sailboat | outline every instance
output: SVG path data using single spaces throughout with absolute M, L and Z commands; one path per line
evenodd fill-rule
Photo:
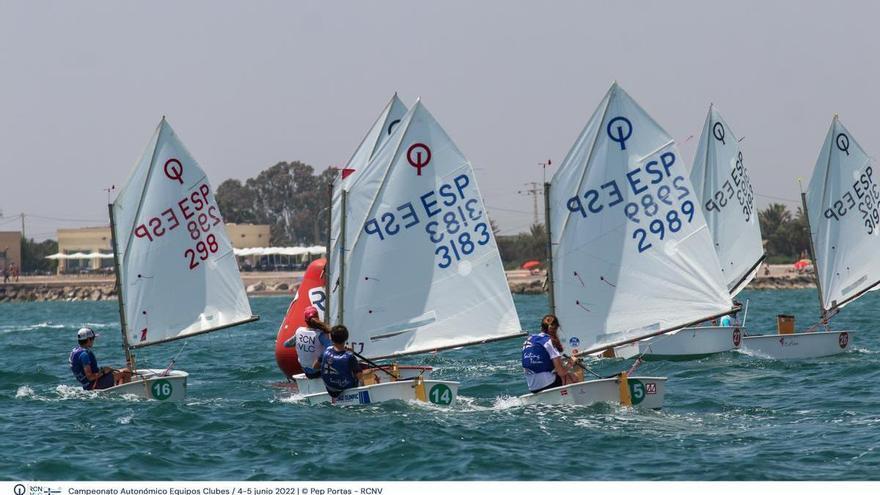
M 333 184 L 330 191 L 331 203 L 330 230 L 328 234 L 329 253 L 338 252 L 340 236 L 334 236 L 330 233 L 340 232 L 342 215 L 342 192 L 348 189 L 356 173 L 363 172 L 377 152 L 386 142 L 408 111 L 406 106 L 395 93 L 385 106 Z M 386 368 L 401 380 L 413 379 L 419 377 L 426 379 L 430 377 L 433 370 L 430 366 L 390 366 Z M 325 392 L 325 385 L 321 378 L 310 379 L 302 372 L 293 376 L 299 392 L 304 395 Z M 322 274 L 325 284 L 323 288 L 315 288 L 310 291 L 310 298 L 319 313 L 319 320 L 328 321 L 324 309 L 327 304 L 327 294 L 332 293 L 328 286 L 329 276 Z M 340 256 L 329 256 L 329 263 L 333 265 L 326 272 L 338 273 Z
M 823 144 L 806 193 L 801 193 L 802 204 L 810 231 L 810 248 L 817 285 L 820 311 L 819 322 L 802 332 L 794 333 L 793 317 L 780 314 L 777 334 L 744 337 L 742 347 L 749 354 L 777 359 L 788 359 L 822 357 L 844 352 L 851 344 L 851 330 L 831 331 L 828 323 L 843 307 L 869 292 L 880 288 L 880 191 L 874 176 L 872 160 L 835 114 Z
M 710 105 L 690 175 L 691 184 L 703 210 L 729 293 L 734 298 L 754 278 L 765 257 L 758 218 L 754 202 L 754 193 L 744 161 L 739 139 L 714 105 Z M 740 348 L 744 322 L 731 326 L 706 325 L 681 329 L 660 337 L 641 340 L 638 344 L 638 353 L 654 357 L 695 358 Z
M 419 100 L 402 119 L 364 170 L 357 170 L 341 193 L 340 220 L 330 264 L 330 317 L 334 323 L 349 326 L 351 348 L 368 360 L 391 359 L 523 336 L 483 200 L 478 187 L 473 167 Z M 334 403 L 340 405 L 375 403 L 388 400 L 415 400 L 447 407 L 457 399 L 459 382 L 418 377 L 411 380 L 390 378 L 390 374 L 374 373 L 382 382 L 346 390 Z M 326 392 L 306 395 L 309 404 L 331 401 Z
M 108 205 L 110 219 L 123 350 L 128 368 L 133 371 L 131 382 L 102 390 L 103 394 L 129 394 L 144 398 L 165 401 L 179 401 L 185 399 L 188 373 L 173 369 L 137 369 L 133 350 L 140 348 L 186 338 L 258 320 L 252 313 L 240 276 L 236 260 L 212 189 L 205 173 L 186 149 L 163 116 L 148 146 L 113 203 Z
M 583 354 L 598 353 L 735 312 L 704 216 L 674 141 L 615 81 L 549 183 L 545 183 L 546 228 L 548 233 L 550 310 L 559 317 L 568 345 Z M 632 376 L 626 371 L 615 377 L 575 383 L 520 397 L 526 403 L 566 403 L 587 404 L 600 401 L 614 401 L 645 408 L 660 408 L 664 400 L 666 377 Z

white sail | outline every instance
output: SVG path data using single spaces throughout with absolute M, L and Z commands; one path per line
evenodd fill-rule
M 163 117 L 146 150 L 113 204 L 116 243 L 129 346 L 140 347 L 219 329 L 255 319 L 252 315 L 230 242 L 211 187 L 204 172 L 187 151 Z
M 382 357 L 430 351 L 519 335 L 521 329 L 487 214 L 477 184 L 473 168 L 429 112 L 418 101 L 367 167 L 351 178 L 346 199 L 345 264 L 340 290 L 344 291 L 343 321 L 348 325 L 354 349 L 369 357 Z M 338 273 L 331 273 L 331 280 L 336 280 Z M 339 296 L 330 300 L 339 304 Z
M 690 179 L 706 218 L 729 292 L 735 296 L 753 279 L 764 256 L 763 246 L 753 190 L 738 139 L 733 131 L 714 105 L 710 105 L 691 172 Z
M 331 264 L 329 272 L 338 273 L 338 263 L 339 257 L 337 253 L 339 247 L 337 234 L 341 227 L 341 193 L 352 180 L 347 178 L 363 170 L 374 155 L 390 137 L 406 113 L 408 109 L 395 93 L 386 105 L 352 156 L 346 164 L 342 172 L 334 182 L 331 203 L 331 243 L 329 259 Z M 331 293 L 334 288 L 335 280 L 331 282 Z
M 845 305 L 869 290 L 877 289 L 880 282 L 880 187 L 877 183 L 879 178 L 870 158 L 852 135 L 835 116 L 820 153 L 806 194 L 809 219 L 824 312 Z
M 706 223 L 682 158 L 670 136 L 624 91 L 614 83 L 552 179 L 550 194 L 550 225 L 552 244 L 555 306 L 569 344 L 587 352 L 653 335 L 731 311 L 732 305 Z

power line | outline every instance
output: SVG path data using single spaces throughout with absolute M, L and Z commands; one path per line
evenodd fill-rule
M 516 213 L 526 214 L 530 213 L 528 211 L 512 209 L 499 207 L 489 206 L 487 204 L 486 208 L 489 210 L 494 210 L 507 212 Z
M 536 182 L 529 182 L 524 184 L 529 187 L 525 190 L 516 191 L 520 194 L 528 195 L 533 197 L 533 216 L 535 225 L 539 224 L 538 197 L 543 195 L 543 187 L 540 183 Z
M 46 220 L 66 222 L 91 223 L 102 222 L 106 222 L 106 219 L 99 220 L 91 219 L 77 219 L 54 217 L 41 215 L 31 214 L 22 214 L 31 217 Z
M 757 196 L 764 198 L 771 199 L 788 202 L 800 204 L 800 200 L 795 200 L 787 198 L 761 194 L 760 193 L 756 193 Z

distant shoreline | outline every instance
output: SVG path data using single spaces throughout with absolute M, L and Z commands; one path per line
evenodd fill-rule
M 105 275 L 56 275 L 54 276 L 22 276 L 17 283 L 0 284 L 0 303 L 9 302 L 25 302 L 98 300 L 116 300 L 114 277 Z M 293 295 L 301 282 L 304 272 L 242 272 L 242 281 L 251 297 Z M 796 271 L 789 265 L 769 265 L 769 274 L 765 274 L 763 267 L 755 278 L 747 288 L 755 290 L 799 289 L 816 287 L 811 274 Z M 508 270 L 506 274 L 511 292 L 515 294 L 540 294 L 546 292 L 544 271 Z

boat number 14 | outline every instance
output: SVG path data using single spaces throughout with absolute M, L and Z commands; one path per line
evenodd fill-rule
M 429 399 L 431 403 L 442 405 L 447 405 L 451 404 L 453 396 L 451 389 L 446 384 L 437 384 L 432 387 L 429 394 Z

